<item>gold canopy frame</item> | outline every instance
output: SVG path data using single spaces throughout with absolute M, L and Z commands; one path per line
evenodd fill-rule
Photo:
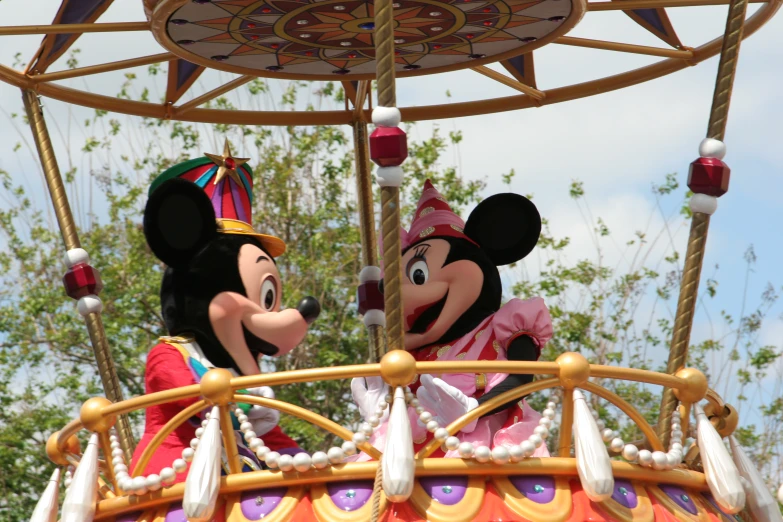
M 65 79 L 83 77 L 140 66 L 170 62 L 181 58 L 192 60 L 192 55 L 164 53 L 52 72 L 32 70 L 19 71 L 0 63 L 0 80 L 23 89 L 30 89 L 42 96 L 81 106 L 144 117 L 206 123 L 285 126 L 294 125 L 352 125 L 355 119 L 354 109 L 318 111 L 256 111 L 200 108 L 206 103 L 239 87 L 257 77 L 272 77 L 310 80 L 323 78 L 304 75 L 281 75 L 264 71 L 242 70 L 243 75 L 207 92 L 180 103 L 180 99 L 193 87 L 191 82 L 164 103 L 156 103 L 121 99 L 64 86 L 55 82 Z M 473 101 L 420 106 L 400 107 L 403 120 L 408 122 L 471 116 L 537 107 L 596 95 L 632 86 L 671 74 L 704 61 L 718 54 L 721 50 L 722 36 L 695 47 L 679 46 L 658 47 L 557 35 L 543 38 L 536 45 L 551 44 L 663 57 L 659 62 L 614 75 L 573 84 L 543 89 L 536 84 L 533 47 L 525 46 L 519 51 L 528 61 L 524 76 L 507 63 L 511 53 L 491 57 L 505 67 L 508 75 L 485 66 L 488 59 L 477 60 L 470 69 L 520 92 L 521 94 Z M 582 14 L 587 17 L 600 16 L 607 11 L 622 11 L 633 14 L 633 10 L 726 5 L 729 0 L 622 0 L 618 1 L 592 1 L 584 3 L 584 14 L 578 9 L 562 24 L 567 30 L 576 25 Z M 127 22 L 123 23 L 97 23 L 20 26 L 0 26 L 0 38 L 5 35 L 110 33 L 126 31 L 160 31 L 152 22 Z M 763 6 L 745 21 L 743 38 L 752 34 L 770 20 L 780 7 L 782 0 L 749 0 Z M 458 67 L 439 68 L 396 72 L 398 77 L 444 72 Z M 365 122 L 370 119 L 369 109 L 359 115 Z M 355 91 L 350 82 L 345 81 L 346 91 Z M 355 78 L 361 80 L 372 79 L 373 74 Z M 198 65 L 203 67 L 211 65 L 200 59 Z M 166 92 L 174 90 L 170 84 Z

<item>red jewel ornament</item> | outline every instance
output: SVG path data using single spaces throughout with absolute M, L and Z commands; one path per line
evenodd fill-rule
M 224 161 L 225 167 L 229 169 L 234 170 L 236 167 L 236 163 L 234 159 L 230 157 L 226 157 Z
M 69 268 L 63 278 L 63 282 L 67 295 L 73 299 L 77 300 L 88 295 L 95 294 L 99 294 L 103 286 L 99 272 L 88 264 L 84 263 L 79 263 Z
M 373 281 L 371 280 L 359 285 L 357 291 L 358 311 L 360 315 L 364 315 L 370 310 L 384 310 L 384 297 L 379 288 L 379 281 Z
M 398 127 L 377 127 L 370 136 L 369 141 L 371 159 L 378 165 L 383 167 L 398 166 L 404 162 L 408 154 L 407 137 L 404 131 Z
M 718 158 L 709 158 L 701 157 L 690 164 L 687 186 L 695 193 L 704 194 L 716 197 L 720 197 L 728 191 L 730 176 L 730 168 Z

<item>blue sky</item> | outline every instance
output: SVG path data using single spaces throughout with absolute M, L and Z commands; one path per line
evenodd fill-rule
M 628 239 L 653 216 L 652 229 L 660 225 L 650 193 L 651 183 L 662 181 L 665 174 L 675 172 L 684 186 L 689 163 L 697 157 L 698 144 L 705 135 L 718 58 L 713 58 L 692 68 L 624 90 L 542 108 L 417 124 L 411 132 L 413 139 L 427 137 L 435 124 L 445 131 L 460 129 L 465 137 L 462 145 L 449 153 L 446 163 L 459 165 L 463 177 L 490 179 L 486 195 L 503 190 L 499 176 L 513 168 L 517 174 L 511 189 L 522 194 L 534 193 L 541 213 L 550 220 L 554 233 L 574 239 L 568 254 L 575 259 L 594 255 L 576 204 L 567 197 L 569 184 L 576 178 L 584 182 L 593 215 L 601 216 L 619 240 Z M 783 283 L 779 268 L 783 257 L 779 230 L 783 224 L 783 156 L 779 148 L 783 138 L 783 15 L 779 15 L 742 44 L 726 139 L 732 179 L 729 193 L 720 199 L 718 212 L 713 216 L 705 264 L 706 275 L 719 263 L 720 295 L 710 309 L 714 317 L 721 308 L 737 315 L 744 282 L 743 252 L 752 244 L 759 258 L 750 282 L 749 301 L 754 302 L 768 281 L 780 288 Z M 538 86 L 545 89 L 591 79 L 656 62 L 660 58 L 552 45 L 536 51 Z M 435 77 L 422 77 L 398 82 L 398 104 L 405 106 L 443 102 L 447 89 L 455 102 L 513 94 L 517 92 L 469 70 Z M 162 52 L 150 35 L 129 32 L 115 36 L 87 35 L 77 42 L 82 66 Z M 620 12 L 588 13 L 570 35 L 655 46 L 663 45 Z M 668 9 L 672 22 L 685 45 L 697 46 L 721 34 L 725 23 L 726 6 Z M 20 139 L 12 125 L 0 113 L 0 165 L 44 197 L 37 173 L 39 168 L 30 154 L 14 154 L 11 149 Z M 36 0 L 34 11 L 29 0 L 3 0 L 0 4 L 0 18 L 5 25 L 50 23 L 59 2 L 52 0 Z M 93 111 L 46 100 L 48 114 L 65 128 L 70 114 L 73 140 L 70 151 L 79 166 L 79 150 L 88 131 L 78 127 Z M 37 36 L 3 37 L 0 41 L 0 63 L 10 66 L 17 51 L 29 60 L 41 39 Z M 141 1 L 123 0 L 112 7 L 101 21 L 142 21 Z M 779 319 L 782 309 L 778 304 L 762 332 L 760 342 L 781 347 L 783 324 Z M 114 95 L 122 81 L 122 71 L 91 80 L 89 89 Z M 19 91 L 0 83 L 0 105 L 6 113 L 20 108 Z M 208 72 L 193 90 L 197 95 L 233 77 L 224 73 Z M 706 315 L 698 313 L 694 333 L 694 341 L 710 333 Z M 683 252 L 688 229 L 686 224 L 675 231 L 674 244 Z M 622 263 L 619 251 L 607 244 L 607 263 Z M 61 163 L 67 151 L 59 138 L 55 144 Z M 83 79 L 63 81 L 65 85 L 85 87 Z M 138 120 L 123 117 L 127 125 L 138 125 Z M 163 89 L 160 85 L 151 92 L 156 99 Z M 61 62 L 50 70 L 65 68 Z

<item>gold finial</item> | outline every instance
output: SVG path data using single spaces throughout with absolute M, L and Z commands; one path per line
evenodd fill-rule
M 393 350 L 384 355 L 380 363 L 381 368 L 380 371 L 385 382 L 392 386 L 406 386 L 414 382 L 416 375 L 416 360 L 410 353 L 404 350 Z
M 219 168 L 215 177 L 214 184 L 218 184 L 227 175 L 231 177 L 237 183 L 241 186 L 242 182 L 238 172 L 237 171 L 238 167 L 247 162 L 250 158 L 236 158 L 232 156 L 228 140 L 226 138 L 224 145 L 223 156 L 209 153 L 204 153 L 207 157 L 213 161 Z

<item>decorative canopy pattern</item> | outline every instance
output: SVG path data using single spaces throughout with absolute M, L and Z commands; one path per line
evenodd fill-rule
M 190 2 L 183 5 L 168 18 L 166 26 L 167 38 L 176 46 L 217 68 L 245 72 L 249 70 L 308 76 L 355 75 L 374 74 L 375 66 L 373 3 L 360 0 L 215 0 Z M 395 36 L 397 69 L 401 72 L 441 68 L 455 69 L 477 65 L 475 61 L 491 57 L 506 58 L 526 52 L 532 43 L 549 35 L 560 34 L 566 29 L 563 23 L 573 12 L 571 0 L 503 0 L 492 2 L 484 0 L 400 0 L 395 3 Z

